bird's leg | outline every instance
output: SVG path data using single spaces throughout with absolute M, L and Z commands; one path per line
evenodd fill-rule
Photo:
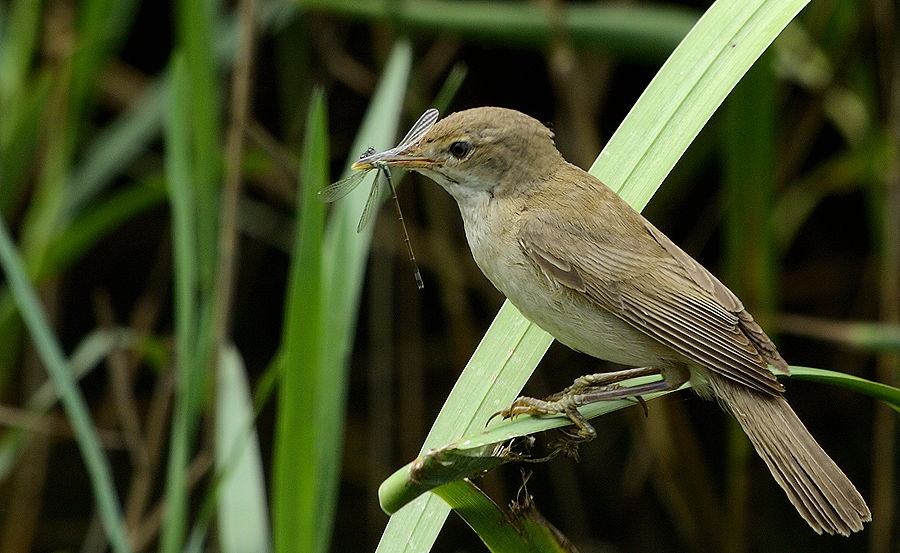
M 629 397 L 639 397 L 644 394 L 673 390 L 677 388 L 686 381 L 689 375 L 667 371 L 662 380 L 634 386 L 622 387 L 618 383 L 631 378 L 642 376 L 649 376 L 661 374 L 661 370 L 653 367 L 640 367 L 611 372 L 599 373 L 582 376 L 575 380 L 573 384 L 564 390 L 543 400 L 524 396 L 516 399 L 511 406 L 498 413 L 503 419 L 525 414 L 532 415 L 547 415 L 564 414 L 570 419 L 577 429 L 574 437 L 580 441 L 588 441 L 596 438 L 596 432 L 579 411 L 578 407 L 596 402 Z
M 621 382 L 628 379 L 643 376 L 649 376 L 661 374 L 661 370 L 653 367 L 638 367 L 609 372 L 604 372 L 585 375 L 581 376 L 574 380 L 573 384 L 562 391 L 550 396 L 548 400 L 558 399 L 567 396 L 587 394 L 593 391 L 603 391 L 607 390 Z M 578 405 L 589 404 L 599 400 L 590 400 Z M 616 396 L 621 397 L 632 396 L 636 394 L 627 394 L 624 396 Z

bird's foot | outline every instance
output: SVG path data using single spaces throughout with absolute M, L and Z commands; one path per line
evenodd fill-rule
M 580 376 L 569 388 L 543 399 L 522 396 L 518 398 L 508 407 L 491 416 L 500 416 L 505 419 L 521 415 L 544 416 L 563 414 L 568 417 L 575 427 L 575 431 L 567 433 L 569 441 L 578 442 L 590 441 L 596 437 L 596 431 L 579 411 L 578 407 L 601 401 L 634 397 L 647 411 L 641 395 L 645 394 L 673 389 L 673 385 L 665 379 L 635 386 L 621 386 L 619 383 L 630 378 L 660 374 L 660 370 L 652 367 L 641 367 L 618 371 Z

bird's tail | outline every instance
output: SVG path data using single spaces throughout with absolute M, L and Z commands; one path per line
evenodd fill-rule
M 717 398 L 735 417 L 776 480 L 800 514 L 817 533 L 848 535 L 863 528 L 863 523 L 871 520 L 871 513 L 865 501 L 848 478 L 813 438 L 784 398 L 779 395 L 766 395 L 717 374 L 710 374 L 710 385 Z

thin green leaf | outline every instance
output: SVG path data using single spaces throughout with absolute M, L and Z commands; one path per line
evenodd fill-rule
M 222 170 L 221 148 L 222 136 L 220 117 L 221 102 L 214 57 L 213 26 L 216 16 L 214 11 L 218 3 L 210 1 L 182 0 L 177 3 L 177 26 L 180 44 L 184 54 L 190 82 L 190 93 L 185 99 L 190 107 L 189 115 L 190 119 L 193 160 L 192 171 L 197 197 L 197 208 L 196 233 L 199 277 L 201 286 L 211 289 L 214 285 L 216 267 L 219 189 Z
M 441 88 L 436 95 L 432 105 L 441 112 L 447 111 L 446 110 L 462 85 L 468 71 L 467 66 L 462 62 L 457 62 L 451 69 Z
M 900 411 L 900 389 L 890 386 L 843 373 L 823 369 L 791 366 L 791 378 L 829 384 L 864 394 L 876 399 L 883 401 L 895 410 Z
M 70 372 L 74 381 L 78 381 L 90 372 L 109 355 L 112 350 L 134 350 L 142 342 L 128 329 L 116 329 L 114 330 L 95 330 L 83 338 L 75 348 L 67 363 Z M 15 467 L 30 431 L 24 427 L 8 431 L 0 441 L 0 482 L 5 481 Z M 53 380 L 48 380 L 37 389 L 28 400 L 26 404 L 27 413 L 37 420 L 54 406 L 60 400 L 60 392 Z
M 450 482 L 475 475 L 488 469 L 515 458 L 501 447 L 513 439 L 571 425 L 571 420 L 563 414 L 544 417 L 522 416 L 506 420 L 495 419 L 486 429 L 479 429 L 447 444 L 430 450 L 390 476 L 379 489 L 379 498 L 382 508 L 391 515 L 423 493 Z M 591 419 L 630 406 L 635 406 L 636 402 L 630 399 L 621 399 L 590 404 L 578 409 L 586 419 Z M 642 377 L 629 380 L 624 385 L 635 385 L 657 380 L 659 377 Z M 649 401 L 670 392 L 645 395 L 642 399 Z
M 482 430 L 487 419 L 512 401 L 532 373 L 520 367 L 535 367 L 552 342 L 552 337 L 540 328 L 523 318 L 509 302 L 505 302 L 485 336 L 457 381 L 423 445 L 422 453 L 457 439 L 461 436 Z M 428 551 L 449 512 L 449 506 L 436 495 L 424 495 L 391 517 L 377 551 Z M 384 482 L 378 491 L 384 509 L 392 509 L 405 502 L 392 488 L 394 483 Z M 426 540 L 415 547 L 407 540 Z
M 217 374 L 215 423 L 216 427 L 215 451 L 216 455 L 216 468 L 223 475 L 217 491 L 218 542 L 223 553 L 269 553 L 272 549 L 264 471 L 257 433 L 254 426 L 255 416 L 250 389 L 243 362 L 237 350 L 232 345 L 221 351 Z
M 195 235 L 196 231 L 195 217 L 196 203 L 191 167 L 190 120 L 188 110 L 189 86 L 186 63 L 181 55 L 176 54 L 172 67 L 172 87 L 170 93 L 168 117 L 166 121 L 166 173 L 173 224 L 174 264 L 174 291 L 176 348 L 175 359 L 178 384 L 173 416 L 165 494 L 166 507 L 161 535 L 161 551 L 175 553 L 181 549 L 185 534 L 188 514 L 187 495 L 187 469 L 192 431 L 195 425 L 191 396 L 194 391 L 195 353 L 201 335 L 198 326 L 199 316 L 197 311 L 196 296 L 199 286 Z
M 0 131 L 0 212 L 7 216 L 16 212 L 28 190 L 25 184 L 30 171 L 34 170 L 35 147 L 43 127 L 40 123 L 46 112 L 52 86 L 51 79 L 44 77 L 37 80 L 19 102 L 8 100 L 11 105 L 3 106 L 10 109 L 15 105 L 15 112 L 6 116 L 3 127 Z M 0 98 L 0 107 L 5 102 Z
M 110 124 L 102 128 L 97 137 L 86 147 L 82 162 L 74 167 L 72 176 L 69 183 L 69 198 L 62 217 L 68 221 L 75 217 L 123 171 L 136 157 L 147 149 L 149 143 L 159 135 L 169 96 L 169 79 L 168 72 L 162 77 L 158 77 L 145 89 L 140 98 Z
M 526 490 L 524 490 L 524 499 L 513 503 L 507 511 L 501 509 L 485 494 L 469 481 L 462 481 L 440 487 L 434 492 L 457 513 L 465 513 L 461 515 L 476 533 L 484 538 L 485 544 L 493 553 L 522 553 L 533 552 L 550 553 L 575 552 L 574 546 L 539 513 Z
M 14 100 L 28 95 L 25 89 L 40 34 L 40 20 L 42 4 L 38 2 L 20 2 L 8 2 L 9 11 L 4 14 L 5 8 L 0 8 L 0 143 L 9 138 L 9 124 L 14 120 L 13 113 Z
M 695 11 L 673 6 L 639 4 L 627 5 L 592 3 L 568 3 L 549 6 L 538 3 L 498 1 L 411 0 L 398 4 L 387 1 L 362 2 L 355 0 L 299 0 L 299 5 L 310 9 L 323 10 L 367 21 L 387 20 L 404 29 L 417 32 L 450 33 L 471 39 L 512 44 L 535 48 L 546 48 L 561 34 L 580 47 L 607 50 L 620 55 L 642 60 L 663 58 L 676 46 L 697 20 L 699 14 Z
M 7 281 L 39 355 L 49 374 L 60 391 L 60 396 L 67 415 L 75 433 L 77 442 L 90 477 L 99 514 L 112 549 L 119 553 L 129 553 L 131 548 L 124 531 L 121 507 L 116 492 L 109 463 L 100 444 L 85 402 L 67 366 L 63 351 L 46 318 L 35 291 L 30 283 L 25 265 L 14 244 L 4 221 L 0 220 L 0 261 Z
M 317 512 L 321 498 L 331 491 L 321 477 L 322 469 L 319 463 L 319 434 L 330 421 L 323 420 L 319 408 L 321 390 L 332 384 L 322 372 L 322 343 L 327 332 L 324 322 L 321 274 L 322 239 L 325 222 L 325 206 L 316 199 L 316 193 L 328 183 L 327 113 L 323 94 L 319 90 L 311 97 L 302 157 L 298 204 L 300 209 L 290 271 L 282 345 L 281 374 L 278 401 L 278 415 L 274 457 L 272 499 L 275 550 L 280 553 L 317 551 L 316 544 L 328 538 L 319 534 L 331 530 L 320 527 Z

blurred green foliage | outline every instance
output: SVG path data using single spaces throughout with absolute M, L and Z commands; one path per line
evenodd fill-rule
M 400 198 L 427 289 L 417 292 L 393 216 L 386 215 L 361 236 L 354 232 L 366 191 L 325 213 L 309 199 L 370 145 L 383 150 L 434 101 L 451 102 L 446 112 L 491 103 L 520 109 L 554 126 L 559 147 L 570 161 L 589 166 L 670 53 L 709 6 L 692 2 L 501 2 L 452 0 L 171 2 L 0 0 L 0 218 L 10 233 L 0 285 L 0 478 L 0 551 L 99 550 L 374 550 L 386 523 L 375 492 L 383 479 L 416 456 L 431 422 L 503 301 L 470 260 L 453 203 L 429 183 L 401 187 Z M 730 285 L 774 334 L 786 359 L 896 385 L 900 344 L 900 12 L 891 0 L 815 1 L 786 29 L 686 151 L 644 213 Z M 652 402 L 648 419 L 636 413 L 607 416 L 577 465 L 561 459 L 534 468 L 528 489 L 549 519 L 584 551 L 613 548 L 622 551 L 892 551 L 898 548 L 896 415 L 861 396 L 834 388 L 790 382 L 789 398 L 808 426 L 870 500 L 875 520 L 864 533 L 845 540 L 812 536 L 754 457 L 742 458 L 715 405 L 677 399 Z M 544 396 L 597 369 L 597 361 L 553 347 L 526 390 Z M 516 496 L 522 476 L 514 469 L 494 472 L 479 483 L 501 505 Z M 434 550 L 481 549 L 478 537 L 452 518 Z M 245 508 L 247 531 L 234 531 Z

